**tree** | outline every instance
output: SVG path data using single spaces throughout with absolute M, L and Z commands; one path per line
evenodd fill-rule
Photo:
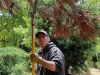
M 49 25 L 53 25 L 54 27 L 53 31 L 53 35 L 54 37 L 59 39 L 60 38 L 66 38 L 71 36 L 71 32 L 74 30 L 76 30 L 79 37 L 80 38 L 85 38 L 83 39 L 89 38 L 87 39 L 91 38 L 95 38 L 98 33 L 99 33 L 98 29 L 95 28 L 99 28 L 94 24 L 93 20 L 98 17 L 95 17 L 95 16 L 91 14 L 89 10 L 87 10 L 80 8 L 78 4 L 76 6 L 77 0 L 73 1 L 75 0 L 56 0 L 56 2 L 55 2 L 56 4 L 53 4 L 49 2 L 49 4 L 44 3 L 46 4 L 44 4 L 45 8 L 39 8 L 38 10 L 40 14 L 40 15 L 43 19 L 47 18 L 48 19 L 47 23 L 48 22 L 47 24 Z M 49 8 L 49 9 L 46 8 L 50 7 Z M 60 32 L 59 30 L 60 28 Z M 45 10 L 46 9 L 48 10 Z M 92 16 L 94 17 L 91 17 Z
M 14 46 L 20 47 L 19 46 L 24 44 L 25 45 L 28 47 L 29 47 L 31 46 L 29 40 L 31 39 L 30 35 L 31 36 L 30 22 L 30 18 L 27 11 L 27 2 L 24 2 L 20 0 L 21 1 L 16 0 L 10 1 L 12 0 L 5 0 L 3 1 L 4 0 L 0 1 L 0 4 L 2 1 L 2 6 L 5 6 L 1 8 L 2 10 L 0 13 L 1 13 L 0 18 L 1 16 L 0 20 L 1 18 L 0 23 L 0 35 L 2 35 L 0 38 L 0 47 L 11 46 L 13 45 Z M 11 4 L 15 4 L 11 7 L 9 7 L 9 5 L 13 5 Z M 6 11 L 9 10 L 13 12 L 13 13 Z M 24 4 L 16 4 L 20 2 Z

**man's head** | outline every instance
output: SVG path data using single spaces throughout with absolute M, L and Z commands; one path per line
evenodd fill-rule
M 50 41 L 50 38 L 47 32 L 43 30 L 42 30 L 38 32 L 37 32 L 36 36 L 37 40 L 36 41 L 39 46 L 43 49 Z
M 49 36 L 47 32 L 43 30 L 42 30 L 38 32 L 37 31 L 36 38 L 37 38 L 40 33 L 42 33 L 47 36 Z

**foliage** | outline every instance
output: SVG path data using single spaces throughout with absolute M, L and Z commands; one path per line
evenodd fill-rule
M 63 1 L 57 0 L 49 0 L 51 1 L 44 0 L 40 1 L 40 0 L 38 1 L 38 5 L 36 17 L 36 31 L 40 29 L 41 28 L 41 24 L 43 29 L 48 30 L 50 26 L 51 28 L 52 26 L 52 30 L 50 30 L 50 34 L 54 37 L 57 38 L 58 35 L 58 38 L 67 38 L 71 36 L 72 35 L 71 31 L 76 30 L 79 37 L 82 38 L 86 38 L 90 37 L 94 38 L 97 34 L 98 32 L 99 31 L 95 30 L 95 26 L 98 25 L 99 23 L 94 15 L 90 13 L 91 12 L 95 14 L 98 10 L 99 8 L 96 9 L 96 12 L 94 9 L 93 11 L 91 10 L 92 8 L 93 2 L 95 2 L 95 6 L 99 5 L 99 1 L 98 2 L 94 1 L 90 0 L 91 2 L 91 4 L 90 5 L 88 1 L 79 2 L 81 1 L 75 0 L 68 1 L 62 0 Z M 0 29 L 0 35 L 4 35 L 0 38 L 0 47 L 6 46 L 9 45 L 9 46 L 13 45 L 18 47 L 22 45 L 29 48 L 30 46 L 31 48 L 31 33 L 30 18 L 28 14 L 30 11 L 31 13 L 33 8 L 32 4 L 33 4 L 32 0 L 23 1 L 21 0 L 3 0 L 5 1 L 0 1 L 0 2 L 4 2 L 2 3 L 3 7 L 5 3 L 6 8 L 2 8 L 0 14 L 1 12 Z M 12 5 L 14 2 L 14 5 L 12 7 L 8 7 L 8 5 Z M 83 6 L 86 6 L 87 2 L 88 4 L 88 8 Z M 84 24 L 83 21 L 84 19 L 85 23 Z M 10 12 L 7 12 L 7 10 L 10 11 Z M 82 21 L 77 21 L 77 20 L 81 20 Z M 79 15 L 81 15 L 80 17 L 79 19 Z M 88 9 L 89 12 L 87 12 Z M 12 10 L 13 13 L 11 13 Z M 100 13 L 98 12 L 97 12 L 98 14 Z M 93 23 L 91 22 L 92 20 L 93 22 Z M 83 22 L 82 23 L 78 23 L 81 22 Z M 85 25 L 83 26 L 82 24 L 83 24 Z M 49 6 L 49 10 L 48 8 Z M 59 30 L 60 28 L 60 32 Z M 9 9 L 6 9 L 7 8 Z M 76 15 L 78 16 L 75 16 Z M 92 16 L 94 17 L 91 17 Z M 94 19 L 96 20 L 93 20 Z M 95 22 L 95 25 L 94 24 Z M 87 25 L 88 24 L 90 25 Z M 10 39 L 11 38 L 13 39 Z
M 36 16 L 36 32 L 41 29 L 47 30 L 52 38 L 54 37 L 60 40 L 56 40 L 57 44 L 61 49 L 63 51 L 66 58 L 66 71 L 72 70 L 73 69 L 77 70 L 81 69 L 86 71 L 88 66 L 93 66 L 92 57 L 93 56 L 96 54 L 97 57 L 100 49 L 100 45 L 99 41 L 100 39 L 99 37 L 95 39 L 93 40 L 95 41 L 90 40 L 91 37 L 95 38 L 97 33 L 98 35 L 99 31 L 98 31 L 100 28 L 100 21 L 99 23 L 100 17 L 99 17 L 100 15 L 100 0 L 38 0 L 38 6 Z M 15 46 L 23 48 L 28 50 L 29 46 L 31 49 L 31 33 L 30 18 L 28 14 L 28 12 L 31 12 L 34 6 L 30 5 L 34 2 L 29 2 L 28 4 L 28 1 L 33 1 L 31 0 L 26 1 L 20 0 L 12 0 L 15 4 L 12 9 L 11 11 L 14 11 L 15 13 L 8 12 L 9 10 L 9 6 L 8 9 L 6 9 L 4 7 L 0 13 L 0 35 L 3 35 L 1 36 L 0 37 L 0 47 L 9 46 Z M 5 1 L 12 1 L 10 0 L 2 0 Z M 85 41 L 89 38 L 87 37 L 90 37 L 88 41 Z M 85 38 L 85 40 L 84 40 L 80 38 Z M 21 65 L 19 68 L 23 68 Z M 16 71 L 15 68 L 12 70 Z M 18 9 L 16 7 L 17 5 Z M 99 64 L 99 63 L 100 62 L 96 63 Z M 72 33 L 75 32 L 74 34 Z M 94 34 L 96 35 L 91 35 Z M 67 40 L 66 38 L 67 36 Z M 18 66 L 17 64 L 16 66 Z M 75 2 L 72 2 L 73 1 Z M 73 36 L 74 35 L 76 36 Z M 65 39 L 62 39 L 63 38 Z M 16 68 L 17 70 L 17 67 Z
M 80 5 L 81 8 L 87 10 L 89 10 L 89 14 L 90 12 L 92 19 L 93 17 L 92 22 L 94 22 L 95 25 L 98 25 L 98 28 L 100 28 L 100 13 L 99 8 L 100 10 L 99 6 L 100 8 L 100 0 L 95 0 L 97 1 L 93 0 L 87 0 L 83 1 Z
M 1 61 L 0 62 L 0 75 L 30 75 L 30 72 L 29 74 L 28 70 L 30 66 L 30 62 L 28 53 L 27 53 L 24 51 L 20 49 L 13 47 L 3 47 L 5 48 L 0 48 L 0 60 L 3 60 Z
M 80 4 L 77 3 L 81 1 L 75 0 L 56 0 L 56 2 L 52 3 L 54 2 L 47 4 L 48 3 L 44 3 L 44 6 L 46 7 L 38 7 L 38 13 L 43 20 L 43 23 L 41 23 L 45 26 L 46 25 L 44 21 L 46 19 L 47 19 L 46 21 L 48 26 L 53 26 L 53 30 L 52 31 L 53 35 L 52 36 L 58 39 L 61 38 L 67 38 L 71 36 L 72 35 L 71 31 L 76 30 L 79 37 L 80 38 L 88 39 L 90 38 L 94 38 L 99 34 L 99 30 L 96 28 L 98 28 L 97 24 L 94 23 L 94 18 L 96 23 L 97 20 L 97 22 L 99 21 L 99 17 L 94 16 L 96 15 L 91 14 L 91 12 L 88 8 L 88 10 L 86 10 L 80 7 Z M 50 7 L 49 8 L 49 9 L 46 8 Z M 43 3 L 42 1 L 41 4 Z M 60 32 L 59 30 L 60 28 Z M 48 10 L 45 10 L 46 9 Z
M 84 72 L 89 72 L 88 68 L 91 67 L 93 67 L 93 64 L 94 62 L 92 57 L 96 55 L 98 55 L 98 54 L 100 51 L 100 47 L 98 47 L 98 46 L 100 39 L 90 40 L 84 41 L 86 40 L 81 39 L 79 40 L 76 36 L 72 36 L 71 38 L 63 40 L 62 39 L 57 41 L 56 39 L 56 42 L 53 40 L 60 49 L 61 49 L 65 56 L 66 66 L 65 65 L 66 69 L 66 74 L 73 73 L 74 72 L 78 72 L 79 75 L 79 72 L 86 71 Z M 97 58 L 99 57 L 97 56 L 96 56 Z
M 15 46 L 20 47 L 18 46 L 25 45 L 26 47 L 30 47 L 31 46 L 30 41 L 31 43 L 31 31 L 30 27 L 31 29 L 30 22 L 30 16 L 28 15 L 27 6 L 28 8 L 26 0 L 25 2 L 22 0 L 14 0 L 11 2 L 15 3 L 15 4 L 12 9 L 14 13 L 14 14 L 8 12 L 7 10 L 10 10 L 5 8 L 0 12 L 1 16 L 0 14 L 0 35 L 2 35 L 0 38 L 0 47 L 11 46 Z M 6 1 L 11 1 L 9 0 L 4 0 Z M 8 3 L 8 5 L 10 5 L 9 2 Z M 2 3 L 5 4 L 5 3 L 6 2 Z

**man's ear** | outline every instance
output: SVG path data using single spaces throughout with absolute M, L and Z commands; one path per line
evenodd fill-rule
M 50 37 L 48 37 L 49 43 L 50 41 Z
M 38 40 L 36 40 L 37 45 L 38 44 Z

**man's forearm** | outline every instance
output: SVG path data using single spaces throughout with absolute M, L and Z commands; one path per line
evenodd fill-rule
M 41 65 L 48 69 L 52 71 L 55 71 L 56 69 L 56 64 L 52 61 L 48 61 L 44 59 L 41 60 Z

